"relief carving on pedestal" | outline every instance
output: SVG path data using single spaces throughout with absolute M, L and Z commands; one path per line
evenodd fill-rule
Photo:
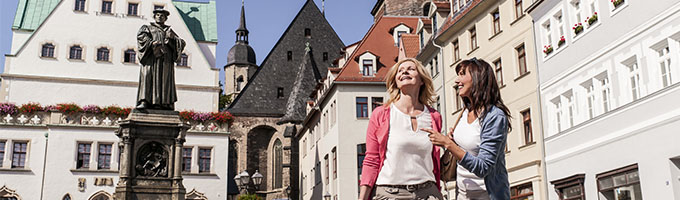
M 137 163 L 135 167 L 137 175 L 141 176 L 160 177 L 167 177 L 168 155 L 167 151 L 163 147 L 161 143 L 155 142 L 150 142 L 150 143 L 143 145 L 138 152 L 137 157 Z

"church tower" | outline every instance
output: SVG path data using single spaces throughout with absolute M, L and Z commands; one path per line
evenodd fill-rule
M 232 98 L 236 97 L 247 83 L 250 77 L 254 74 L 257 69 L 256 58 L 254 50 L 248 45 L 248 36 L 249 32 L 246 27 L 244 4 L 242 0 L 240 20 L 240 24 L 236 31 L 236 41 L 233 47 L 229 50 L 227 58 L 227 63 L 225 67 L 225 95 L 232 95 Z

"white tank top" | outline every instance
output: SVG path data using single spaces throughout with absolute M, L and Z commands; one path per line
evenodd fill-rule
M 454 131 L 454 140 L 460 147 L 472 156 L 477 156 L 479 152 L 479 147 L 481 143 L 480 132 L 481 134 L 481 126 L 478 119 L 476 119 L 470 124 L 468 124 L 468 110 L 464 110 L 463 114 Z M 457 165 L 457 175 L 456 182 L 458 189 L 463 191 L 472 190 L 486 190 L 484 179 L 478 177 L 460 165 Z
M 428 133 L 421 130 L 421 128 L 432 129 L 432 125 L 431 116 L 427 108 L 420 114 L 416 116 L 417 124 L 417 131 L 413 132 L 410 116 L 402 112 L 393 105 L 391 105 L 390 114 L 390 126 L 385 160 L 376 180 L 376 184 L 381 185 L 407 185 L 418 184 L 430 181 L 434 181 L 432 153 L 433 145 L 429 140 Z

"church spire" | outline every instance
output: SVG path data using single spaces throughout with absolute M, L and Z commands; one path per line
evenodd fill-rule
M 248 43 L 248 34 L 249 32 L 246 27 L 245 13 L 244 4 L 244 0 L 242 0 L 241 14 L 240 19 L 240 23 L 239 28 L 235 31 L 236 33 L 237 39 L 236 37 L 236 42 Z

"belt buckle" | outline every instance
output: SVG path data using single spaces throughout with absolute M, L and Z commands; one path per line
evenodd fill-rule
M 408 192 L 412 192 L 416 190 L 417 190 L 417 185 L 406 185 L 406 190 L 410 191 Z

